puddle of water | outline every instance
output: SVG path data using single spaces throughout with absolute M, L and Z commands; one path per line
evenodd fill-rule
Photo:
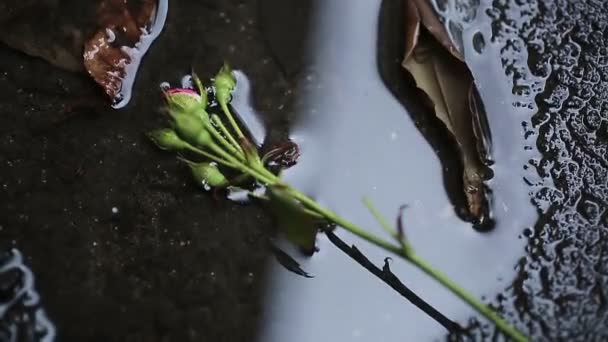
M 516 105 L 538 109 L 534 116 L 525 120 L 527 141 L 531 148 L 540 152 L 527 165 L 532 172 L 530 176 L 530 196 L 541 215 L 536 225 L 528 233 L 527 257 L 522 261 L 512 288 L 505 292 L 501 305 L 505 311 L 523 321 L 534 340 L 551 341 L 558 340 L 577 341 L 606 340 L 607 332 L 605 302 L 606 276 L 606 226 L 607 190 L 606 136 L 600 125 L 605 118 L 606 57 L 606 31 L 597 27 L 605 27 L 608 22 L 604 2 L 565 1 L 557 5 L 551 2 L 502 1 L 487 13 L 493 18 L 492 29 L 493 39 L 501 44 L 505 74 L 513 81 L 513 93 L 529 99 Z
M 405 217 L 407 235 L 419 254 L 476 296 L 492 298 L 510 285 L 517 260 L 524 255 L 524 239 L 519 238 L 520 232 L 533 224 L 536 216 L 522 178 L 524 161 L 530 157 L 521 153 L 522 127 L 521 120 L 513 120 L 513 115 L 530 116 L 530 109 L 514 113 L 510 101 L 514 97 L 500 65 L 499 49 L 487 39 L 481 55 L 474 51 L 473 36 L 477 31 L 486 32 L 487 19 L 481 16 L 470 27 L 463 27 L 463 48 L 474 73 L 489 116 L 494 143 L 494 178 L 489 184 L 493 191 L 496 228 L 490 233 L 479 233 L 456 216 L 443 186 L 442 165 L 403 107 L 391 94 L 379 76 L 376 58 L 377 28 L 380 3 L 363 0 L 316 1 L 316 20 L 312 48 L 316 63 L 301 87 L 308 101 L 299 111 L 301 119 L 292 130 L 292 139 L 300 145 L 302 156 L 297 166 L 285 172 L 286 179 L 341 215 L 377 234 L 383 233 L 361 202 L 362 197 L 369 196 L 387 217 L 394 218 L 401 204 L 409 204 Z M 270 274 L 265 325 L 259 341 L 377 341 L 429 340 L 441 338 L 446 334 L 442 327 L 342 254 L 321 237 L 319 243 L 320 251 L 312 259 L 298 258 L 304 269 L 316 277 L 312 280 L 302 279 L 274 264 Z M 469 307 L 416 269 L 397 259 L 392 265 L 393 271 L 415 292 L 450 318 L 465 323 L 474 313 Z M 387 254 L 348 234 L 341 234 L 346 240 L 355 244 L 379 265 Z
M 167 16 L 168 8 L 168 0 L 159 0 L 156 13 L 156 16 L 149 30 L 142 33 L 139 42 L 137 42 L 133 48 L 125 46 L 121 49 L 129 56 L 129 63 L 126 64 L 125 69 L 125 75 L 122 81 L 122 85 L 118 97 L 112 105 L 113 108 L 118 109 L 125 107 L 131 99 L 133 87 L 141 61 L 152 44 L 162 31 L 164 27 Z
M 18 250 L 13 249 L 2 255 L 0 262 L 0 280 L 1 284 L 0 303 L 0 339 L 4 341 L 32 341 L 51 342 L 55 340 L 56 332 L 55 326 L 48 318 L 44 310 L 40 306 L 40 298 L 34 286 L 34 276 L 29 268 L 24 264 L 22 255 Z
M 237 83 L 231 103 L 231 105 L 239 119 L 248 130 L 248 132 L 253 141 L 257 146 L 261 146 L 267 133 L 259 115 L 255 111 L 252 102 L 251 83 L 245 73 L 239 70 L 235 70 L 234 73 Z

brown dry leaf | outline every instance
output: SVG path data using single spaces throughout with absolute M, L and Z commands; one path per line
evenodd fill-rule
M 153 40 L 159 32 L 158 26 L 162 27 L 166 13 L 166 1 L 148 0 L 133 1 L 123 0 L 103 0 L 99 6 L 97 15 L 98 29 L 92 37 L 85 44 L 83 57 L 86 70 L 114 102 L 115 107 L 120 107 L 128 102 L 130 88 L 140 60 Z M 162 4 L 162 8 L 157 7 Z
M 39 57 L 60 68 L 75 72 L 87 71 L 113 101 L 115 107 L 121 107 L 128 102 L 133 81 L 142 57 L 163 28 L 168 6 L 168 0 L 61 0 L 1 0 L 0 5 L 0 42 L 29 55 Z
M 487 189 L 483 183 L 487 169 L 485 164 L 489 162 L 489 150 L 490 146 L 489 131 L 482 108 L 477 100 L 473 77 L 465 63 L 462 55 L 454 45 L 431 5 L 425 0 L 406 0 L 406 31 L 405 55 L 402 65 L 413 77 L 417 85 L 428 97 L 437 117 L 443 122 L 458 144 L 464 171 L 463 176 L 464 191 L 468 204 L 469 213 L 478 225 L 489 224 L 489 214 Z
M 79 24 L 89 18 L 85 12 L 76 18 L 60 10 L 61 6 L 52 0 L 2 0 L 0 4 L 0 41 L 12 48 L 32 56 L 39 57 L 60 68 L 71 71 L 80 72 L 84 70 L 81 59 L 83 42 L 82 31 Z M 71 3 L 64 5 L 74 11 L 81 9 Z

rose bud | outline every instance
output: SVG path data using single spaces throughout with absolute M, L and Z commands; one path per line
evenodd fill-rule
M 169 111 L 194 111 L 198 109 L 206 109 L 207 105 L 207 95 L 203 88 L 201 95 L 194 90 L 185 88 L 173 88 L 165 91 L 165 97 L 168 103 L 169 107 Z
M 191 144 L 201 147 L 209 145 L 212 141 L 212 137 L 205 127 L 205 124 L 202 117 L 193 112 L 170 112 L 174 120 L 174 126 L 175 130 L 180 137 Z
M 205 162 L 199 163 L 187 162 L 191 170 L 193 176 L 196 182 L 204 187 L 222 187 L 227 185 L 228 181 L 215 164 Z
M 148 138 L 152 140 L 158 147 L 164 150 L 175 151 L 186 149 L 189 145 L 188 143 L 179 138 L 179 137 L 174 130 L 166 128 L 167 129 L 161 129 L 150 132 L 147 134 Z
M 233 91 L 236 85 L 236 80 L 229 65 L 225 63 L 216 76 L 214 80 L 215 93 L 217 101 L 220 105 L 225 106 L 230 100 L 232 91 Z

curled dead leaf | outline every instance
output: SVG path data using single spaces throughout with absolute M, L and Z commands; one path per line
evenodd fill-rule
M 271 147 L 269 151 L 264 154 L 263 159 L 264 162 L 271 167 L 276 168 L 283 170 L 291 167 L 295 165 L 297 161 L 300 156 L 299 146 L 295 143 L 289 140 Z
M 117 98 L 122 88 L 122 81 L 126 75 L 125 67 L 130 61 L 130 57 L 124 53 L 121 49 L 111 46 L 111 38 L 108 37 L 113 33 L 102 31 L 98 31 L 85 45 L 84 60 L 84 64 L 88 72 L 98 84 L 102 86 L 107 95 L 112 99 Z
M 5 0 L 0 5 L 0 41 L 13 48 L 32 56 L 39 57 L 60 68 L 75 72 L 87 71 L 113 101 L 116 108 L 126 104 L 130 97 L 130 91 L 140 62 L 144 54 L 163 28 L 168 8 L 168 0 L 93 0 L 89 1 L 69 0 Z
M 97 83 L 103 88 L 105 92 L 114 102 L 114 107 L 121 107 L 129 100 L 132 83 L 140 61 L 152 42 L 160 32 L 166 18 L 167 0 L 142 0 L 138 1 L 118 0 L 104 0 L 99 4 L 97 17 L 98 29 L 95 33 L 85 44 L 83 57 L 86 70 Z
M 463 56 L 452 42 L 446 30 L 428 0 L 405 0 L 405 26 L 405 54 L 402 65 L 413 77 L 417 85 L 428 97 L 429 103 L 438 118 L 442 121 L 457 143 L 463 167 L 463 191 L 467 201 L 468 213 L 479 228 L 491 226 L 489 202 L 489 191 L 484 183 L 488 175 L 487 165 L 491 162 L 490 154 L 491 140 L 484 110 L 475 88 L 473 76 L 464 61 Z
M 425 30 L 429 32 L 444 49 L 457 59 L 464 62 L 464 58 L 461 53 L 451 40 L 448 33 L 443 24 L 439 19 L 431 4 L 426 0 L 405 0 L 406 13 L 405 17 L 406 23 L 406 46 L 405 59 L 408 59 L 418 44 L 418 41 L 422 24 Z

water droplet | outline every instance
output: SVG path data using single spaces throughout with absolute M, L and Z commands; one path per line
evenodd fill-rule
M 170 83 L 165 81 L 165 82 L 160 83 L 159 88 L 160 86 L 161 90 L 167 90 L 171 88 L 171 87 Z
M 181 87 L 190 89 L 194 88 L 193 85 L 193 79 L 191 75 L 184 75 L 181 80 Z
M 114 42 L 116 40 L 116 36 L 114 32 L 110 28 L 106 28 L 107 42 L 110 43 Z
M 473 36 L 473 46 L 476 52 L 480 54 L 483 53 L 486 44 L 485 43 L 485 38 L 484 38 L 482 33 L 480 32 L 476 32 Z

